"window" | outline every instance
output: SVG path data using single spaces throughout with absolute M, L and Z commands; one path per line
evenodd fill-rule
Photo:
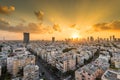
M 82 78 L 85 78 L 84 74 L 83 76 L 82 74 Z
M 90 76 L 89 72 L 88 75 Z

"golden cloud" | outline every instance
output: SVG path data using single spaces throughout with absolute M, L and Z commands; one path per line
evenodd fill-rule
M 10 7 L 6 6 L 0 6 L 0 13 L 3 14 L 8 14 L 14 11 L 15 11 L 15 7 L 13 6 L 8 6 Z

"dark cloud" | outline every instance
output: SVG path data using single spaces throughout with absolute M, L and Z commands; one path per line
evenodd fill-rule
M 0 13 L 3 14 L 8 14 L 14 11 L 15 11 L 15 7 L 13 6 L 8 6 L 10 7 L 6 6 L 0 6 Z
M 113 22 L 105 23 L 100 23 L 93 25 L 93 29 L 96 31 L 105 30 L 120 30 L 120 21 L 111 21 Z
M 42 21 L 43 20 L 44 12 L 42 11 L 36 11 L 34 12 L 37 18 Z
M 76 24 L 74 24 L 69 27 L 71 28 L 75 28 L 76 26 Z
M 40 34 L 39 33 L 43 34 L 46 33 L 51 34 L 55 32 L 56 31 L 60 32 L 61 30 L 59 25 L 58 24 L 51 27 L 52 26 L 45 26 L 41 23 L 29 23 L 28 25 L 20 24 L 19 24 L 15 26 L 11 26 L 5 19 L 0 19 L 0 30 L 12 32 L 19 32 L 17 33 L 25 32 L 36 33 Z
M 58 24 L 54 24 L 53 27 L 54 30 L 57 31 L 61 32 L 61 29 L 59 25 Z
M 40 31 L 41 33 L 41 30 L 37 28 L 39 27 L 37 26 L 33 23 L 29 23 L 31 24 L 28 24 L 28 26 L 22 25 L 24 24 L 18 24 L 20 25 L 13 26 L 2 24 L 0 24 L 1 28 L 0 26 L 0 30 L 12 32 L 25 32 L 38 33 Z

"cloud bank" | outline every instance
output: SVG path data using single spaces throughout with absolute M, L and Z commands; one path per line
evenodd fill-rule
M 96 31 L 102 31 L 107 30 L 118 31 L 119 30 L 120 32 L 120 21 L 119 20 L 115 20 L 117 21 L 114 21 L 106 23 L 100 23 L 93 25 L 93 27 L 92 28 Z
M 0 18 L 0 30 L 12 32 L 16 32 L 20 33 L 25 32 L 35 33 L 39 34 L 39 33 L 43 34 L 46 33 L 51 34 L 55 32 L 55 31 L 60 32 L 61 30 L 60 26 L 57 24 L 58 25 L 54 24 L 53 26 L 46 26 L 42 24 L 36 23 L 28 23 L 28 25 L 26 25 L 22 24 L 22 23 L 15 26 L 10 25 L 10 23 L 6 21 L 6 20 L 2 18 L 1 20 Z

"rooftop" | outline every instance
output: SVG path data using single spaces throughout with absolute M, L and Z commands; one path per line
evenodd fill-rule
M 110 70 L 107 70 L 102 77 L 103 78 L 109 80 L 120 80 L 120 70 L 119 72 Z

